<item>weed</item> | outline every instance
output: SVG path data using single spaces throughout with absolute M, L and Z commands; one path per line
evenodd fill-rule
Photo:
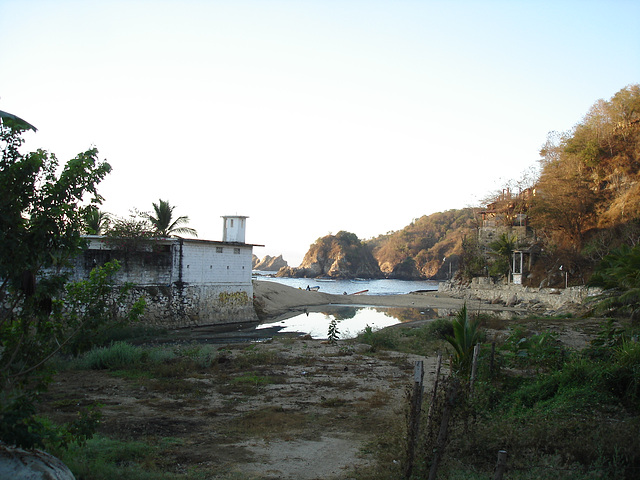
M 110 369 L 114 370 L 126 368 L 139 363 L 145 357 L 142 349 L 129 344 L 125 342 L 116 342 L 110 346 L 90 350 L 83 355 L 79 363 L 80 368 L 97 370 L 104 369 Z
M 339 335 L 340 333 L 337 327 L 337 320 L 333 317 L 329 324 L 328 331 L 328 339 L 329 343 L 333 345 L 336 344 L 339 339 Z
M 286 410 L 280 407 L 266 407 L 261 409 L 248 412 L 244 415 L 236 419 L 231 425 L 231 432 L 249 437 L 277 437 L 283 435 L 288 435 L 295 431 L 302 431 L 308 426 L 309 420 L 306 415 L 293 411 Z
M 160 445 L 153 445 L 139 441 L 122 441 L 110 439 L 102 436 L 97 436 L 90 440 L 82 447 L 73 446 L 66 450 L 54 450 L 53 453 L 61 459 L 70 469 L 76 478 L 90 478 L 94 480 L 110 480 L 116 478 L 120 480 L 193 479 L 198 478 L 192 474 L 179 474 L 175 472 L 168 472 L 156 463 L 156 459 L 162 458 L 163 449 L 171 446 L 169 439 L 164 439 Z
M 321 400 L 320 405 L 324 407 L 332 408 L 341 407 L 349 404 L 351 402 L 348 400 L 343 398 L 333 397 L 334 398 L 325 399 Z
M 399 344 L 399 334 L 397 330 L 393 329 L 388 329 L 374 330 L 371 326 L 367 325 L 364 331 L 357 336 L 357 341 L 371 345 L 371 351 L 374 352 L 380 349 L 388 349 L 390 350 L 397 349 Z

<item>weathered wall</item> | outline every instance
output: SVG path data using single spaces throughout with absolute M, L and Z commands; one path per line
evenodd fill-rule
M 532 309 L 547 310 L 559 310 L 578 307 L 588 296 L 596 294 L 596 290 L 583 287 L 570 287 L 565 289 L 535 288 L 510 284 L 497 284 L 488 278 L 478 277 L 473 279 L 471 285 L 465 286 L 444 282 L 439 284 L 439 291 L 457 298 L 478 299 L 492 303 L 503 303 L 509 306 L 514 306 L 518 305 Z
M 122 266 L 115 279 L 116 284 L 130 283 L 134 285 L 130 295 L 130 304 L 142 296 L 146 299 L 147 307 L 141 322 L 150 325 L 168 327 L 181 327 L 253 322 L 258 320 L 253 305 L 253 286 L 251 278 L 252 247 L 248 245 L 232 244 L 195 240 L 163 240 L 144 250 L 127 253 L 111 250 L 98 239 L 93 239 L 91 246 L 74 260 L 71 275 L 72 280 L 85 280 L 93 268 L 112 260 L 118 260 Z
M 73 262 L 70 279 L 75 281 L 89 278 L 89 274 L 94 267 L 101 266 L 110 261 L 116 260 L 122 265 L 116 275 L 115 282 L 120 284 L 129 283 L 137 285 L 168 285 L 175 281 L 172 277 L 173 271 L 173 260 L 170 248 L 164 248 L 157 251 L 146 251 L 127 253 L 103 249 L 86 249 Z
M 176 328 L 199 326 L 254 322 L 258 321 L 253 305 L 253 297 L 252 290 L 238 288 L 234 291 L 229 291 L 226 287 L 211 285 L 182 285 L 173 284 L 169 286 L 137 286 L 133 288 L 130 295 L 132 301 L 142 296 L 147 301 L 147 308 L 142 321 L 148 325 Z

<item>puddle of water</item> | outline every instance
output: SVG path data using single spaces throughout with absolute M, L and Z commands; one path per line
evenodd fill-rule
M 330 322 L 335 318 L 341 339 L 354 338 L 368 326 L 375 330 L 403 322 L 436 318 L 438 314 L 437 309 L 400 308 L 363 307 L 345 306 L 324 307 L 320 312 L 311 311 L 284 320 L 259 325 L 256 329 L 269 328 L 275 328 L 279 329 L 278 333 L 288 333 L 297 332 L 303 334 L 308 334 L 315 339 L 327 339 Z

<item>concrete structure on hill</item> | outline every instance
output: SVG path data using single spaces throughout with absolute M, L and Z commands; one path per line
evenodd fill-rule
M 493 202 L 487 205 L 485 209 L 480 212 L 481 219 L 478 231 L 478 242 L 485 251 L 489 252 L 489 245 L 504 235 L 517 239 L 518 248 L 513 252 L 511 263 L 511 273 L 509 281 L 515 284 L 522 284 L 523 279 L 531 269 L 537 253 L 535 245 L 536 241 L 535 232 L 529 224 L 528 210 L 536 193 L 535 188 L 528 188 L 515 195 L 508 189 L 504 189 Z M 489 257 L 488 252 L 484 256 Z
M 73 267 L 72 280 L 86 279 L 93 268 L 114 259 L 120 261 L 121 267 L 114 280 L 118 284 L 130 283 L 134 285 L 131 294 L 132 301 L 144 295 L 148 306 L 142 321 L 146 324 L 169 327 L 185 327 L 258 321 L 253 307 L 252 260 L 253 247 L 260 245 L 245 244 L 246 216 L 223 216 L 223 241 L 214 241 L 173 237 L 154 239 L 144 242 L 133 250 L 122 248 L 102 236 L 87 236 L 88 248 L 76 258 Z

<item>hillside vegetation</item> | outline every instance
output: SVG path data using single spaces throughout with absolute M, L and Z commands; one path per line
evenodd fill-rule
M 463 240 L 470 235 L 475 235 L 477 225 L 476 212 L 470 208 L 458 210 L 451 210 L 420 217 L 402 230 L 379 236 L 366 242 L 379 264 L 381 271 L 390 278 L 418 278 L 445 279 L 449 274 L 449 265 L 454 273 L 458 268 L 459 259 L 463 252 Z
M 487 199 L 482 211 L 490 211 L 501 230 L 494 242 L 478 242 L 478 227 L 482 227 L 481 209 L 450 210 L 418 218 L 401 230 L 362 241 L 349 231 L 324 237 L 312 245 L 301 267 L 281 273 L 308 276 L 362 276 L 401 278 L 445 279 L 456 275 L 461 280 L 488 273 L 498 276 L 510 274 L 509 254 L 515 249 L 524 248 L 532 255 L 531 269 L 523 279 L 525 285 L 585 284 L 596 264 L 615 247 L 640 244 L 640 84 L 625 87 L 608 100 L 598 100 L 574 128 L 566 132 L 551 132 L 540 151 L 539 173 L 536 178 L 516 179 L 499 193 Z M 339 240 L 338 235 L 357 239 L 358 255 L 354 255 L 353 245 Z M 368 250 L 376 261 L 380 272 L 369 264 L 370 258 L 363 250 Z M 367 265 L 356 265 L 362 259 Z M 320 264 L 329 266 L 318 269 Z

